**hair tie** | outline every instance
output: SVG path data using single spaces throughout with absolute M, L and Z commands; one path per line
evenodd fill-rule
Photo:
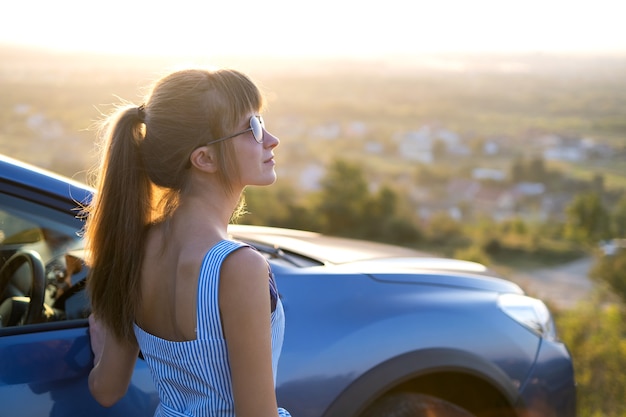
M 145 104 L 141 104 L 141 105 L 137 107 L 137 116 L 139 120 L 143 123 L 145 122 Z

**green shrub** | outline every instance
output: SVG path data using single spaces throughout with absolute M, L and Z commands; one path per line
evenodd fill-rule
M 560 312 L 555 316 L 560 335 L 572 354 L 578 387 L 578 417 L 626 417 L 626 372 L 626 320 L 623 304 L 617 302 L 609 303 L 597 296 L 592 300 L 581 303 L 577 308 Z
M 474 245 L 461 249 L 457 249 L 454 253 L 453 257 L 457 259 L 469 261 L 476 262 L 480 263 L 484 265 L 488 265 L 492 262 L 489 256 L 479 245 Z
M 626 302 L 626 249 L 619 249 L 615 254 L 607 255 L 599 255 L 590 272 L 590 277 L 595 281 L 599 283 L 608 285 L 614 294 L 621 298 L 622 302 Z

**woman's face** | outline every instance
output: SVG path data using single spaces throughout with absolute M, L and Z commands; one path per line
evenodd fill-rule
M 248 131 L 232 139 L 238 166 L 239 178 L 243 187 L 250 185 L 259 185 L 257 186 L 269 185 L 275 182 L 276 178 L 274 154 L 274 150 L 279 144 L 279 139 L 267 132 L 263 126 L 263 134 L 262 143 L 258 143 L 254 136 L 252 131 Z M 242 121 L 238 127 L 240 132 L 250 128 L 250 118 L 258 115 L 250 112 Z

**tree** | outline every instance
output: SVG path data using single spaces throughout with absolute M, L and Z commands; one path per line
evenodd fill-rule
M 626 194 L 624 194 L 617 203 L 612 211 L 612 236 L 619 238 L 626 238 Z
M 245 201 L 244 217 L 241 222 L 246 224 L 283 227 L 288 227 L 290 215 L 293 206 L 297 206 L 297 201 L 299 196 L 296 190 L 289 184 L 276 184 L 270 187 L 247 187 L 244 193 Z
M 509 234 L 523 236 L 528 234 L 528 228 L 524 220 L 518 217 L 513 218 L 505 220 L 501 223 L 500 228 L 502 234 L 507 235 Z
M 329 234 L 347 236 L 355 236 L 361 229 L 365 211 L 369 209 L 368 188 L 362 169 L 357 165 L 337 158 L 331 165 L 321 183 L 322 189 L 320 193 L 320 200 L 317 207 L 322 223 L 322 231 Z
M 374 195 L 369 197 L 370 202 L 367 204 L 367 208 L 363 214 L 363 232 L 362 237 L 390 243 L 405 244 L 415 243 L 421 239 L 421 232 L 411 218 L 400 214 L 400 199 L 397 192 L 388 186 L 384 186 Z
M 250 187 L 245 190 L 245 205 L 244 216 L 238 222 L 247 224 L 290 228 L 297 229 L 315 231 L 319 230 L 319 218 L 310 204 L 305 201 L 301 202 L 298 193 L 289 185 L 277 184 L 271 187 Z
M 447 213 L 445 212 L 437 212 L 429 219 L 428 226 L 428 235 L 431 242 L 440 245 L 444 245 L 453 246 L 458 245 L 463 238 L 463 229 L 461 224 Z
M 384 185 L 375 196 L 369 196 L 366 210 L 363 211 L 363 225 L 364 230 L 363 237 L 375 239 L 379 239 L 385 234 L 385 225 L 386 221 L 394 217 L 396 212 L 398 199 L 397 194 L 390 188 Z
M 566 209 L 566 236 L 575 241 L 583 243 L 594 244 L 603 239 L 609 236 L 609 215 L 608 210 L 604 207 L 600 197 L 596 192 L 588 192 L 576 196 L 571 204 Z

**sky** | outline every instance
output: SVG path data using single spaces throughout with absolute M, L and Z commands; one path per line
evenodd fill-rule
M 221 55 L 255 57 L 369 57 L 431 53 L 515 53 L 520 52 L 626 54 L 625 0 L 342 0 L 265 0 L 261 1 L 241 0 L 204 1 L 181 0 L 104 0 L 97 2 L 86 0 L 5 0 L 0 7 L 0 44 L 29 45 L 64 51 L 119 53 L 123 54 L 209 57 Z

